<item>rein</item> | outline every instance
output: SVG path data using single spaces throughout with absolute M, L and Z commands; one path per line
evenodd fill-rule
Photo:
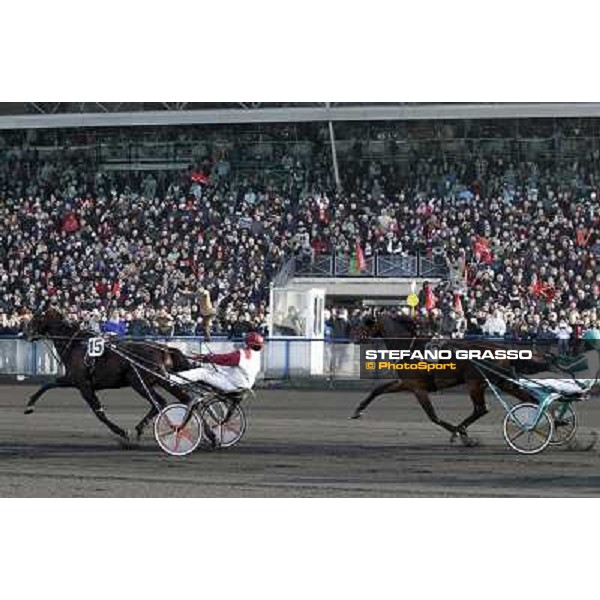
M 83 341 L 90 338 L 85 337 L 77 338 L 77 334 L 86 333 L 79 328 L 74 331 L 73 336 L 44 335 L 41 339 L 49 349 L 51 354 L 56 361 L 65 365 L 65 362 L 60 353 L 57 349 L 54 343 L 56 341 L 62 341 L 67 340 L 68 342 L 63 351 L 65 355 L 70 351 L 72 346 L 75 341 Z M 52 341 L 52 344 L 48 343 Z

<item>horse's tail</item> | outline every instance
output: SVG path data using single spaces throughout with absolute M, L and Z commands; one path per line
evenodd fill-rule
M 163 351 L 163 363 L 164 369 L 168 372 L 173 370 L 173 366 L 172 353 L 169 351 Z

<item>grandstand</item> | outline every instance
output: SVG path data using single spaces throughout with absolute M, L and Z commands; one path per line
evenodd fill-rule
M 411 291 L 421 292 L 421 310 L 447 327 L 480 330 L 500 311 L 507 335 L 551 335 L 563 318 L 580 328 L 596 322 L 600 294 L 596 260 L 600 253 L 597 200 L 600 159 L 600 104 L 515 103 L 28 103 L 0 103 L 0 281 L 2 329 L 17 332 L 28 309 L 44 301 L 58 302 L 83 321 L 121 319 L 143 330 L 189 335 L 202 331 L 201 290 L 208 290 L 216 311 L 215 332 L 234 336 L 251 328 L 267 327 L 271 285 L 305 292 L 315 287 L 326 289 L 328 305 L 361 309 L 364 300 L 402 306 Z M 286 314 L 281 329 L 291 335 L 302 331 L 301 320 Z M 424 292 L 425 281 L 435 284 L 433 291 Z

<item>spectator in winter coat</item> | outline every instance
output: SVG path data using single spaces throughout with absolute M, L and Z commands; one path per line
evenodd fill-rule
M 558 327 L 554 331 L 555 335 L 558 340 L 558 350 L 559 354 L 564 355 L 569 354 L 569 350 L 571 335 L 573 331 L 572 327 L 568 325 L 568 323 L 564 320 L 559 323 Z
M 151 326 L 149 321 L 145 318 L 141 309 L 135 311 L 133 319 L 129 323 L 128 330 L 127 332 L 129 336 L 137 338 L 142 338 L 151 335 Z
M 210 293 L 208 290 L 201 290 L 199 302 L 200 309 L 200 313 L 202 320 L 202 330 L 206 341 L 211 341 L 211 334 L 212 326 L 216 313 L 216 312 L 212 304 Z
M 125 321 L 120 318 L 118 311 L 114 310 L 111 314 L 110 319 L 104 323 L 101 327 L 101 331 L 104 333 L 120 336 L 124 336 L 126 333 L 126 325 Z
M 483 327 L 483 331 L 485 335 L 496 337 L 504 337 L 506 330 L 506 323 L 504 320 L 500 311 L 496 310 L 486 321 Z

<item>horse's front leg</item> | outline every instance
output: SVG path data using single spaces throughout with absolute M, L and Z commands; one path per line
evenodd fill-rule
M 38 400 L 47 392 L 53 389 L 66 388 L 71 388 L 75 387 L 68 377 L 64 376 L 58 378 L 52 382 L 44 385 L 36 392 L 31 396 L 26 406 L 24 413 L 27 415 L 32 414 L 35 410 L 35 406 Z
M 367 408 L 372 404 L 374 400 L 383 395 L 402 391 L 405 389 L 403 381 L 398 381 L 388 382 L 374 389 L 371 393 L 356 409 L 350 419 L 355 420 L 360 419 Z

